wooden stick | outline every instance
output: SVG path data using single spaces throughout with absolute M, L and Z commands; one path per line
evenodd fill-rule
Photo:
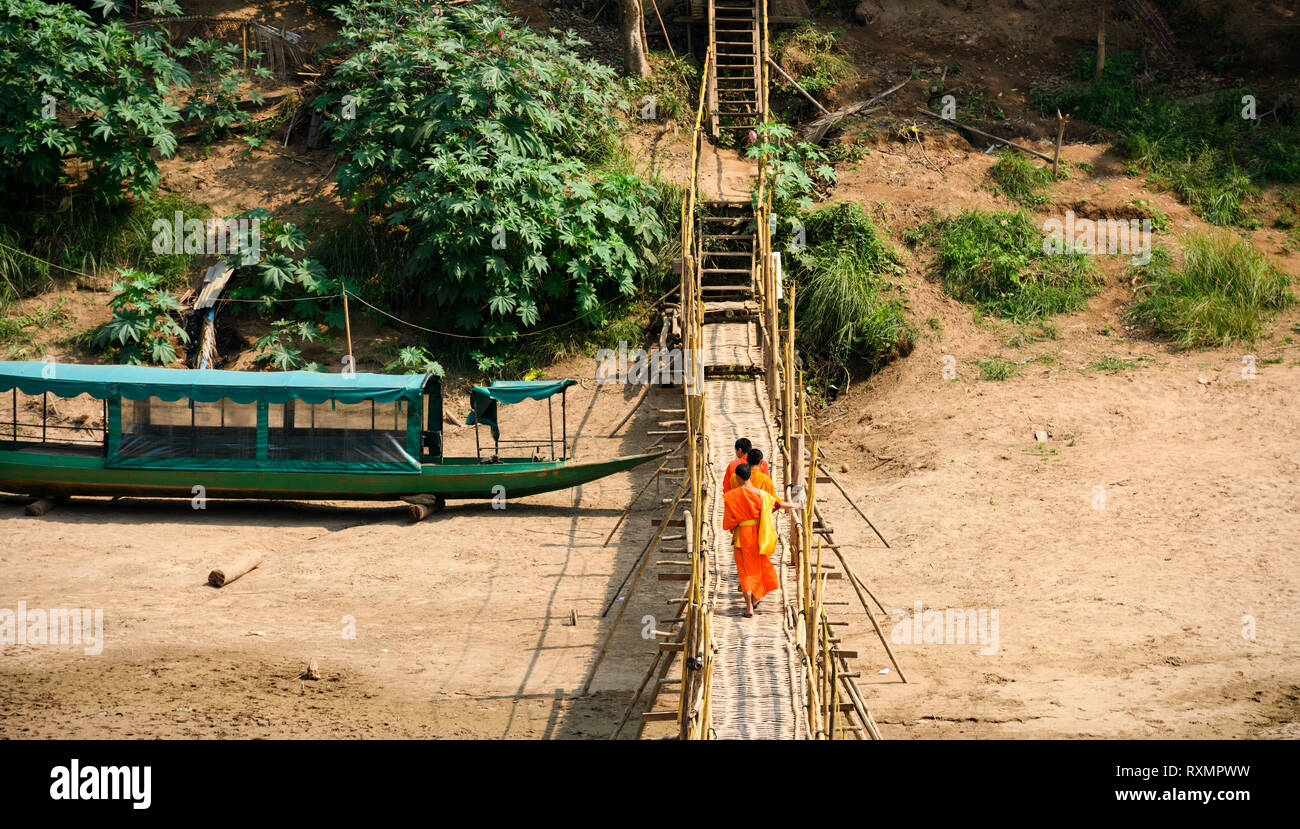
M 850 115 L 860 113 L 870 108 L 883 99 L 897 91 L 906 85 L 908 81 L 904 80 L 888 90 L 866 101 L 853 104 L 838 110 L 826 116 L 822 116 L 801 127 L 801 133 L 807 140 L 815 142 L 820 140 L 832 126 Z
M 959 129 L 963 129 L 978 135 L 1014 148 L 1035 156 L 1048 162 L 1053 161 L 1051 157 L 1024 146 L 979 130 L 975 128 L 944 117 L 923 108 L 917 108 L 919 112 L 953 126 Z
M 1052 165 L 1053 178 L 1056 178 L 1058 174 L 1060 153 L 1062 144 L 1065 125 L 1064 120 L 1059 109 L 1057 110 L 1058 128 Z
M 892 663 L 897 671 L 902 682 L 906 684 L 908 681 L 895 656 L 879 624 L 875 618 L 872 609 L 868 606 L 866 598 L 863 594 L 864 588 L 843 555 L 835 548 L 835 554 L 842 564 L 857 595 Z
M 858 514 L 859 514 L 882 542 L 886 548 L 890 548 L 889 544 L 882 535 L 854 502 L 845 489 L 823 464 L 818 463 L 818 467 L 824 472 Z
M 662 18 L 657 4 L 657 0 L 651 0 L 654 10 L 670 53 L 674 61 L 676 60 L 676 55 L 667 32 L 666 27 Z
M 769 56 L 766 61 L 773 66 L 790 84 L 826 116 L 830 116 L 833 114 L 821 104 L 796 81 L 774 60 Z
M 242 555 L 225 565 L 212 570 L 208 577 L 208 583 L 213 586 L 219 588 L 236 580 L 257 567 L 263 562 L 265 556 L 260 552 L 250 552 Z
M 356 367 L 353 353 L 347 290 L 345 284 L 341 282 L 341 289 L 345 319 L 345 328 L 347 343 L 347 352 L 352 364 L 350 367 L 354 372 Z
M 615 437 L 620 429 L 624 426 L 648 396 L 652 384 L 647 384 L 640 398 L 634 404 L 630 411 L 624 417 L 611 431 L 609 437 Z
M 649 669 L 645 675 L 632 700 L 625 710 L 622 716 L 611 733 L 609 739 L 613 740 L 617 738 L 628 719 L 632 711 L 640 700 L 641 696 L 665 654 L 663 651 L 658 651 Z
M 629 503 L 610 532 L 602 546 L 606 547 L 621 524 L 626 519 L 632 507 L 639 498 L 646 490 L 651 482 L 657 477 L 669 461 L 673 460 L 672 453 L 680 449 L 685 440 L 682 440 L 669 454 L 652 475 L 648 476 L 643 486 Z

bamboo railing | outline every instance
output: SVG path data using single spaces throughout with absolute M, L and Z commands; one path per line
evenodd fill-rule
M 710 694 L 713 650 L 710 632 L 711 620 L 710 569 L 708 565 L 706 531 L 708 520 L 706 500 L 710 453 L 708 421 L 702 365 L 704 305 L 701 288 L 702 276 L 696 229 L 696 210 L 700 153 L 704 136 L 705 105 L 713 55 L 710 48 L 706 53 L 692 137 L 691 175 L 682 205 L 682 241 L 681 296 L 684 363 L 688 365 L 683 387 L 685 405 L 687 474 L 689 478 L 690 504 L 687 533 L 692 564 L 691 578 L 681 613 L 684 623 L 684 641 L 681 688 L 678 717 L 680 739 L 707 739 L 710 732 Z

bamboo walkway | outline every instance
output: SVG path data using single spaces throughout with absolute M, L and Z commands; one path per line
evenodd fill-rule
M 705 392 L 711 428 L 710 443 L 718 457 L 710 459 L 711 477 L 708 492 L 711 533 L 709 559 L 712 582 L 713 635 L 716 652 L 711 688 L 714 737 L 718 739 L 796 739 L 803 736 L 799 713 L 801 678 L 791 630 L 788 625 L 787 607 L 793 606 L 793 591 L 786 541 L 789 518 L 781 513 L 781 539 L 772 560 L 783 585 L 779 591 L 764 598 L 752 618 L 745 618 L 729 531 L 723 531 L 722 475 L 730 458 L 730 449 L 738 437 L 748 437 L 767 456 L 776 488 L 780 491 L 784 474 L 763 389 L 754 378 L 706 380 Z M 755 339 L 754 323 L 716 323 L 703 327 L 707 344 L 704 364 L 737 365 L 738 339 Z

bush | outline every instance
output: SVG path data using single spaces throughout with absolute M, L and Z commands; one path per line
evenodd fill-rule
M 778 122 L 770 122 L 756 127 L 757 139 L 746 148 L 746 156 L 756 160 L 767 157 L 768 171 L 767 182 L 771 189 L 772 209 L 777 215 L 792 215 L 812 209 L 818 179 L 833 183 L 837 178 L 833 169 L 826 163 L 827 155 L 819 146 L 810 143 L 795 141 L 792 127 Z
M 1204 102 L 1179 102 L 1176 93 L 1160 84 L 1136 78 L 1137 60 L 1130 52 L 1110 55 L 1101 84 L 1091 83 L 1093 58 L 1087 53 L 1076 57 L 1076 81 L 1059 89 L 1035 89 L 1031 94 L 1032 105 L 1046 116 L 1058 110 L 1121 134 L 1123 149 L 1156 184 L 1169 188 L 1206 220 L 1219 225 L 1245 225 L 1252 222 L 1246 203 L 1256 190 L 1255 181 L 1300 182 L 1300 156 L 1294 149 L 1300 142 L 1300 109 L 1293 103 L 1281 105 L 1274 117 L 1254 122 L 1241 117 L 1243 96 L 1256 93 L 1245 87 L 1225 91 Z
M 116 352 L 120 362 L 135 364 L 149 362 L 166 365 L 175 361 L 178 355 L 172 342 L 173 337 L 187 343 L 190 338 L 171 315 L 181 311 L 182 307 L 176 297 L 162 288 L 164 280 L 162 276 L 123 269 L 121 273 L 122 281 L 112 286 L 115 293 L 109 304 L 114 316 L 93 335 L 92 344 L 98 348 L 106 347 Z
M 1239 341 L 1253 341 L 1264 332 L 1265 323 L 1272 313 L 1293 303 L 1289 277 L 1273 265 L 1246 240 L 1224 233 L 1189 235 L 1183 242 L 1180 263 L 1164 246 L 1154 249 L 1149 264 L 1134 268 L 1140 280 L 1135 303 L 1127 312 L 1129 320 L 1150 327 L 1157 335 L 1172 340 L 1179 348 L 1212 347 Z
M 1009 199 L 1023 206 L 1030 207 L 1046 204 L 1048 197 L 1042 190 L 1054 180 L 1050 167 L 1035 164 L 1014 150 L 1005 150 L 1000 155 L 998 160 L 990 169 L 989 174 L 1003 194 Z
M 684 56 L 674 59 L 668 55 L 655 53 L 650 56 L 652 74 L 646 78 L 629 77 L 626 82 L 635 112 L 640 118 L 648 96 L 654 104 L 654 120 L 675 119 L 686 129 L 693 123 L 696 112 L 696 100 L 700 87 L 700 69 Z
M 1043 253 L 1043 235 L 1024 212 L 987 212 L 971 210 L 937 223 L 939 273 L 945 290 L 957 299 L 974 304 L 982 311 L 1018 322 L 1023 322 L 1082 308 L 1098 287 L 1099 275 L 1095 265 L 1082 253 L 1066 253 L 1048 256 Z
M 90 188 L 109 201 L 127 192 L 139 195 L 154 190 L 159 174 L 150 153 L 155 149 L 168 156 L 177 145 L 170 128 L 182 118 L 179 109 L 167 98 L 167 85 L 184 81 L 188 73 L 172 56 L 160 32 L 132 34 L 118 18 L 100 22 L 70 4 L 13 0 L 0 9 L 0 161 L 5 169 L 0 184 L 6 204 L 25 202 L 32 189 L 45 189 L 62 179 L 64 156 L 75 156 L 88 164 Z M 180 13 L 174 3 L 146 5 Z M 52 118 L 46 105 L 52 101 L 56 110 Z
M 804 89 L 813 94 L 830 89 L 856 75 L 853 62 L 837 44 L 841 31 L 823 29 L 811 22 L 804 22 L 792 31 L 777 37 L 773 47 L 775 59 Z M 777 73 L 773 78 L 775 89 L 795 96 L 798 92 Z
M 157 274 L 168 288 L 178 288 L 185 284 L 197 256 L 188 254 L 158 254 L 153 250 L 154 222 L 161 220 L 171 223 L 175 212 L 180 210 L 186 218 L 207 219 L 210 213 L 207 207 L 173 194 L 159 197 L 128 199 L 113 205 L 95 203 L 86 198 L 71 198 L 65 210 L 12 216 L 11 224 L 0 224 L 0 307 L 13 300 L 51 287 L 70 271 L 92 274 L 106 268 L 124 268 Z
M 892 287 L 883 277 L 903 271 L 898 256 L 885 240 L 885 236 L 857 204 L 845 202 L 823 207 L 803 219 L 808 240 L 814 244 L 799 252 L 794 259 L 799 278 L 797 292 L 800 346 L 824 375 L 859 362 L 873 368 L 911 350 L 916 332 L 906 317 L 906 306 L 900 298 L 887 296 Z
M 114 203 L 129 195 L 140 197 L 155 191 L 160 176 L 154 155 L 171 156 L 178 144 L 173 129 L 183 120 L 196 121 L 207 136 L 249 118 L 235 108 L 234 93 L 243 79 L 235 70 L 237 46 L 194 38 L 183 46 L 173 46 L 159 29 L 128 30 L 117 14 L 129 5 L 123 0 L 94 0 L 97 17 L 68 3 L 33 0 L 8 0 L 0 10 L 0 197 L 4 206 L 29 205 L 33 195 L 43 196 L 66 183 L 78 183 L 98 201 Z M 175 0 L 148 0 L 134 4 L 136 11 L 169 16 L 183 13 Z M 64 165 L 68 156 L 85 163 L 85 181 L 69 182 Z M 195 62 L 199 71 L 191 74 L 184 61 Z M 253 72 L 266 78 L 266 69 Z M 193 88 L 197 76 L 202 88 Z
M 605 325 L 613 301 L 632 297 L 652 251 L 665 237 L 665 228 L 652 206 L 656 193 L 637 176 L 594 169 L 616 144 L 619 124 L 612 107 L 622 102 L 611 70 L 574 54 L 577 38 L 558 39 L 534 32 L 489 3 L 451 8 L 419 0 L 385 0 L 338 7 L 344 46 L 355 53 L 339 66 L 316 107 L 329 111 L 328 128 L 342 149 L 337 179 L 343 194 L 371 203 L 404 236 L 408 257 L 390 301 L 431 303 L 446 328 L 504 338 L 547 322 L 578 320 L 591 328 Z M 344 95 L 354 96 L 355 119 L 338 118 Z

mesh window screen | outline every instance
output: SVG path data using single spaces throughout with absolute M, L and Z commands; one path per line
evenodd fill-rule
M 255 403 L 241 404 L 225 399 L 213 402 L 167 401 L 152 397 L 144 400 L 123 400 L 121 440 L 118 453 L 122 458 L 148 458 L 157 460 L 175 458 L 252 460 L 256 458 L 257 442 L 257 408 Z
M 407 403 L 400 400 L 393 403 L 377 403 L 370 401 L 353 404 L 330 402 L 315 405 L 297 401 L 270 407 L 269 456 L 270 460 L 296 460 L 341 463 L 379 463 L 408 464 L 415 463 L 405 448 Z

